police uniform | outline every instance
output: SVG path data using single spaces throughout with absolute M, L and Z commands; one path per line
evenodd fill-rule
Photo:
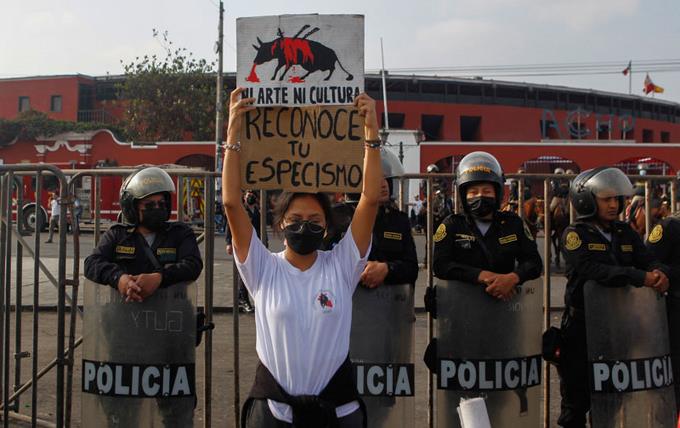
M 158 272 L 162 275 L 161 287 L 166 287 L 176 283 L 195 280 L 200 275 L 203 265 L 200 253 L 193 230 L 185 224 L 168 222 L 164 230 L 158 233 L 150 247 L 151 251 L 158 261 L 161 267 L 156 269 L 143 247 L 148 245 L 143 236 L 135 231 L 135 226 L 120 224 L 113 225 L 102 237 L 99 244 L 85 260 L 85 276 L 89 279 L 100 284 L 107 284 L 116 289 L 121 276 L 125 274 L 135 275 Z
M 561 409 L 558 425 L 565 427 L 585 427 L 585 414 L 590 408 L 590 392 L 584 304 L 584 284 L 592 279 L 605 287 L 621 287 L 629 285 L 640 287 L 644 285 L 646 272 L 658 269 L 665 272 L 667 268 L 656 260 L 637 234 L 628 224 L 614 220 L 607 231 L 588 221 L 597 215 L 595 196 L 598 188 L 611 187 L 611 194 L 619 197 L 619 210 L 622 210 L 623 197 L 632 192 L 632 186 L 626 176 L 617 168 L 599 168 L 582 172 L 573 182 L 569 193 L 577 213 L 577 221 L 566 228 L 563 234 L 563 254 L 565 259 L 567 283 L 565 293 L 565 309 L 561 323 L 562 339 L 558 369 L 560 377 Z
M 534 419 L 538 420 L 538 395 L 535 387 L 539 382 L 537 376 L 534 382 L 517 383 L 511 391 L 483 389 L 478 385 L 467 385 L 463 388 L 448 386 L 443 365 L 445 361 L 477 361 L 483 358 L 490 367 L 516 357 L 535 355 L 538 345 L 536 324 L 529 325 L 523 322 L 525 313 L 539 315 L 540 308 L 524 299 L 539 296 L 533 293 L 520 293 L 512 300 L 520 309 L 508 312 L 498 298 L 486 293 L 487 286 L 479 283 L 479 276 L 482 271 L 504 274 L 516 273 L 518 280 L 517 286 L 540 276 L 542 269 L 542 261 L 533 236 L 524 222 L 513 212 L 499 211 L 503 195 L 505 179 L 501 166 L 495 157 L 485 152 L 472 152 L 465 156 L 458 165 L 455 178 L 464 212 L 447 216 L 434 234 L 433 269 L 435 277 L 441 279 L 435 288 L 428 289 L 425 298 L 426 308 L 436 320 L 437 335 L 428 346 L 424 357 L 427 367 L 438 376 L 437 409 L 437 426 L 458 427 L 463 424 L 456 411 L 461 398 L 484 396 L 490 421 L 493 426 L 531 426 Z M 536 374 L 541 363 L 534 357 L 533 364 Z M 485 190 L 489 184 L 495 189 L 493 195 Z M 469 193 L 470 187 L 478 185 L 485 186 Z M 473 372 L 471 378 L 482 379 L 483 375 Z M 502 329 L 487 327 L 501 323 Z M 469 323 L 479 326 L 477 330 L 469 328 Z M 509 410 L 511 402 L 520 405 Z M 529 352 L 533 340 L 536 349 Z M 480 323 L 479 318 L 490 321 Z M 464 313 L 463 307 L 472 313 Z M 485 337 L 492 340 L 479 341 Z M 526 290 L 533 289 L 530 283 Z
M 196 280 L 204 267 L 193 230 L 184 223 L 167 222 L 171 211 L 171 194 L 174 190 L 174 183 L 166 172 L 156 166 L 137 170 L 125 180 L 120 191 L 120 205 L 127 224 L 114 224 L 101 238 L 97 246 L 84 262 L 85 277 L 98 284 L 106 284 L 117 290 L 120 278 L 125 274 L 133 275 L 155 273 L 161 273 L 160 288 Z M 145 339 L 138 335 L 131 338 L 119 326 L 120 314 L 130 310 L 126 304 L 116 300 L 109 303 L 107 307 L 103 308 L 100 333 L 110 348 L 109 357 L 114 362 L 128 358 L 129 349 L 122 349 L 119 343 L 128 343 L 132 348 L 153 345 L 145 354 L 157 361 L 195 361 L 195 339 L 190 335 L 191 340 L 173 335 L 170 329 L 159 329 L 143 343 L 134 342 Z M 193 410 L 195 406 L 195 397 L 157 397 L 159 416 L 166 427 L 193 427 Z M 122 401 L 118 398 L 101 396 L 98 401 L 110 426 L 137 426 L 140 422 L 140 403 L 136 401 Z M 178 299 L 172 311 L 181 315 L 182 319 L 192 320 L 196 326 L 195 309 L 189 299 Z M 144 207 L 141 220 L 138 215 L 139 201 L 157 193 L 163 196 L 164 204 L 155 203 L 153 208 Z M 155 233 L 151 245 L 137 229 L 139 223 Z M 154 217 L 151 213 L 157 210 L 162 213 L 162 217 Z M 148 221 L 154 219 L 153 226 Z
M 652 229 L 646 242 L 647 246 L 661 262 L 668 265 L 670 285 L 666 301 L 670 342 L 676 403 L 676 407 L 680 412 L 680 329 L 678 323 L 680 311 L 680 246 L 676 244 L 680 241 L 680 214 L 677 213 L 664 219 Z
M 465 214 L 456 214 L 448 216 L 437 230 L 434 236 L 433 268 L 435 276 L 442 279 L 477 283 L 480 272 L 486 270 L 503 274 L 514 272 L 520 277 L 520 283 L 539 277 L 542 269 L 542 261 L 533 237 L 524 222 L 514 213 L 496 211 L 487 233 L 482 235 L 473 219 Z
M 374 226 L 372 246 L 368 261 L 386 262 L 388 269 L 384 284 L 402 284 L 407 283 L 414 284 L 418 274 L 418 264 L 415 244 L 411 232 L 410 223 L 407 215 L 399 210 L 392 204 L 380 206 Z

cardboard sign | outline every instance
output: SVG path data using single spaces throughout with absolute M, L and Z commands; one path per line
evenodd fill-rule
M 364 119 L 353 106 L 336 106 L 330 107 L 310 106 L 306 107 L 260 107 L 247 113 L 244 118 L 241 137 L 241 178 L 243 187 L 251 189 L 281 189 L 300 192 L 361 192 L 364 144 Z
M 355 96 L 362 92 L 364 87 L 364 17 L 360 15 L 290 15 L 242 18 L 237 19 L 237 86 L 247 88 L 244 96 L 256 98 L 256 106 L 344 105 L 351 104 Z

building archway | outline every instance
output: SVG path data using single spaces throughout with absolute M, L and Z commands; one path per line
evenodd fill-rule
M 576 174 L 581 171 L 580 166 L 573 160 L 553 155 L 545 155 L 522 162 L 521 167 L 526 174 L 553 174 L 556 169 L 561 167 L 564 171 L 571 170 Z M 544 183 L 542 179 L 528 179 L 524 181 L 529 184 L 532 195 L 541 198 L 543 197 L 543 189 Z
M 564 170 L 570 169 L 576 173 L 580 172 L 580 167 L 574 160 L 552 155 L 547 155 L 528 160 L 522 163 L 522 169 L 527 173 L 546 174 L 550 174 L 554 173 L 555 169 L 560 168 Z
M 676 172 L 675 168 L 670 164 L 665 161 L 651 157 L 632 157 L 620 161 L 612 165 L 620 169 L 625 173 L 629 175 L 637 175 L 641 173 L 641 171 L 646 171 L 642 174 L 651 175 L 674 175 Z

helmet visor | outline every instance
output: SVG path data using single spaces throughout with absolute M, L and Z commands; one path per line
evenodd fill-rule
M 594 195 L 601 198 L 624 196 L 632 196 L 634 192 L 634 189 L 632 184 L 626 175 L 618 168 L 608 168 L 603 170 L 588 180 L 586 186 L 590 188 Z

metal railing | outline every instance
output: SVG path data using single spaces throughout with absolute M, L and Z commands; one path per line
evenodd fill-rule
M 56 279 L 40 258 L 40 231 L 36 230 L 34 237 L 34 248 L 32 249 L 24 236 L 21 218 L 18 211 L 23 197 L 23 186 L 16 184 L 15 178 L 33 174 L 36 178 L 36 198 L 40 198 L 42 193 L 41 184 L 43 174 L 57 177 L 59 184 L 59 199 L 68 200 L 70 195 L 66 177 L 58 168 L 45 164 L 36 165 L 22 164 L 20 165 L 0 165 L 0 268 L 0 287 L 3 291 L 1 299 L 2 306 L 2 337 L 3 349 L 1 363 L 3 425 L 8 428 L 10 417 L 29 422 L 33 425 L 61 427 L 68 424 L 65 418 L 65 374 L 66 358 L 72 358 L 72 347 L 67 354 L 64 344 L 65 330 L 66 287 L 67 207 L 64 203 L 60 205 L 59 223 L 59 235 Z M 57 311 L 56 336 L 57 342 L 55 358 L 43 368 L 38 367 L 39 343 L 40 272 L 46 275 L 49 280 L 57 289 Z M 32 349 L 30 353 L 23 351 L 21 337 L 23 254 L 25 250 L 33 259 L 33 302 Z M 55 402 L 55 423 L 38 418 L 38 380 L 53 369 L 56 371 Z M 15 330 L 14 360 L 11 359 L 10 339 L 12 248 L 13 237 L 17 243 L 15 262 L 16 275 Z M 32 389 L 31 398 L 31 417 L 20 414 L 19 396 L 28 389 Z M 21 382 L 21 358 L 32 357 L 31 378 L 25 382 Z M 10 395 L 10 379 L 9 374 L 14 363 L 14 392 Z M 16 193 L 16 213 L 12 203 L 12 197 Z
M 93 110 L 79 110 L 77 113 L 77 122 L 91 122 L 113 124 L 118 122 L 118 119 L 109 112 L 105 110 L 97 109 Z

